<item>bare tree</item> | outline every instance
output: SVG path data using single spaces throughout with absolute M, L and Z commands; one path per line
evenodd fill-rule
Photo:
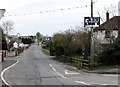
M 39 44 L 42 38 L 40 32 L 37 32 L 36 35 L 37 41 L 39 46 Z
M 104 11 L 103 9 L 101 13 L 100 11 L 98 12 L 97 12 L 100 17 L 101 21 L 104 22 L 106 21 L 106 17 L 103 16 L 107 13 L 105 12 L 109 12 L 110 13 L 110 17 L 111 15 L 112 17 L 117 15 L 117 7 L 114 5 L 112 4 L 108 7 L 104 7 Z
M 3 30 L 6 35 L 10 35 L 8 34 L 12 31 L 10 30 L 13 30 L 13 26 L 15 24 L 11 21 L 4 21 L 2 24 L 2 26 Z

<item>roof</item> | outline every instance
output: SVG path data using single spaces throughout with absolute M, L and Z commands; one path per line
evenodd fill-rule
M 96 30 L 94 31 L 99 30 L 105 30 L 109 29 L 116 30 L 120 29 L 120 16 L 114 16 L 114 17 L 105 22 L 98 27 L 94 29 Z

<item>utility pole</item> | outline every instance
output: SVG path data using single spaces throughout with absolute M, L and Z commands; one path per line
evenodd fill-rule
M 93 17 L 93 0 L 91 0 L 91 17 Z
M 91 46 L 90 57 L 91 55 L 90 60 L 90 67 L 92 67 L 94 63 L 94 42 L 93 29 L 93 24 L 91 27 Z M 91 21 L 92 23 L 93 13 L 93 0 L 91 0 Z

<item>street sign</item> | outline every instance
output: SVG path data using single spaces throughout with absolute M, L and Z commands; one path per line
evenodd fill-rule
M 88 26 L 89 25 L 100 25 L 100 17 L 84 17 L 84 27 Z

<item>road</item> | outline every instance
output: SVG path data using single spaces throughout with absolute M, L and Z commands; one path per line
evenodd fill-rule
M 82 71 L 76 72 L 78 71 L 74 71 L 74 68 L 68 65 L 63 64 L 59 62 L 52 60 L 50 56 L 46 56 L 46 55 L 42 53 L 41 49 L 42 49 L 41 47 L 36 45 L 33 45 L 23 53 L 14 59 L 18 61 L 16 64 L 4 72 L 4 80 L 10 85 L 118 85 L 118 75 L 108 75 L 104 74 L 104 75 L 90 73 L 86 73 Z

